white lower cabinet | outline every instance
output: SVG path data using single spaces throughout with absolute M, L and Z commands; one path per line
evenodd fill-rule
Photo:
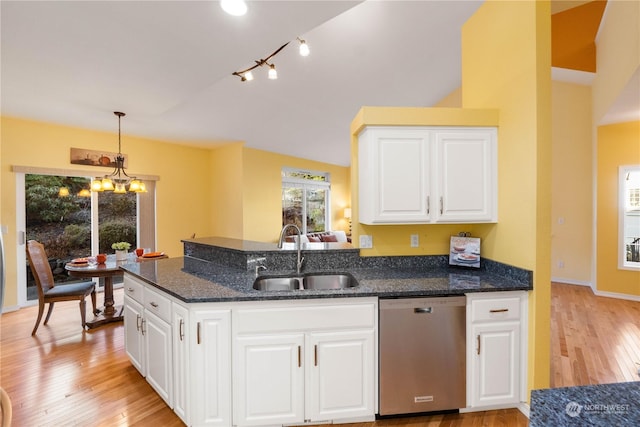
M 126 353 L 132 363 L 187 426 L 269 426 L 308 423 L 342 423 L 374 420 L 377 409 L 378 367 L 377 341 L 378 319 L 378 298 L 353 298 L 186 304 L 125 273 L 124 320 Z M 526 381 L 527 291 L 467 293 L 467 406 L 466 411 L 515 407 L 526 400 Z
M 169 300 L 156 292 L 149 290 L 140 282 L 125 275 L 124 285 L 125 289 L 124 306 L 125 340 L 125 350 L 133 365 L 169 406 L 173 408 L 173 383 L 172 338 L 170 322 L 171 305 Z
M 135 300 L 124 295 L 124 310 L 123 310 L 125 334 L 125 351 L 132 365 L 144 376 L 146 373 L 144 368 L 145 352 L 144 339 L 140 329 L 143 316 L 143 308 L 141 304 Z
M 332 420 L 344 418 L 356 418 L 370 416 L 374 411 L 372 404 L 375 399 L 375 388 L 373 371 L 377 369 L 375 353 L 375 339 L 373 330 L 321 333 L 312 333 L 307 336 L 308 346 L 306 366 L 310 367 L 310 372 L 306 395 L 309 396 L 306 412 L 311 420 Z
M 231 311 L 227 309 L 195 309 L 189 313 L 190 317 L 190 373 L 188 377 L 190 381 L 190 425 L 197 426 L 232 426 L 231 413 Z
M 185 307 L 174 302 L 172 306 L 173 350 L 173 373 L 174 395 L 174 411 L 182 420 L 185 424 L 190 425 L 190 411 L 189 407 L 190 397 L 190 391 L 189 386 L 191 382 L 189 378 L 191 365 L 189 347 L 190 340 L 189 313 Z
M 501 292 L 497 293 L 467 294 L 467 373 L 467 405 L 479 409 L 485 408 L 514 407 L 525 400 L 526 392 L 523 388 L 526 384 L 526 349 L 525 344 L 527 317 L 527 292 Z
M 151 312 L 145 310 L 144 319 L 144 330 L 146 347 L 146 377 L 147 381 L 170 407 L 173 408 L 173 372 L 171 330 L 171 325 Z
M 320 303 L 274 304 L 270 308 L 249 306 L 234 310 L 233 325 L 233 390 L 234 426 L 272 425 L 314 422 L 373 420 L 375 416 L 377 357 L 376 347 L 377 301 L 371 298 L 368 302 L 334 305 Z
M 304 422 L 304 367 L 303 363 L 304 353 L 304 334 L 281 334 L 277 335 L 251 336 L 237 337 L 234 342 L 234 425 L 265 425 L 299 423 Z

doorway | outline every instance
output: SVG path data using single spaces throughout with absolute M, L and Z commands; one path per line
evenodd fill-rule
M 73 259 L 97 253 L 111 253 L 111 242 L 128 241 L 134 248 L 137 244 L 137 193 L 116 194 L 112 193 L 90 193 L 90 178 L 58 175 L 25 174 L 24 187 L 25 209 L 25 240 L 37 240 L 45 246 L 56 284 L 78 280 L 68 276 L 64 268 L 65 264 Z M 38 300 L 36 285 L 27 262 L 25 266 L 26 286 L 26 302 Z

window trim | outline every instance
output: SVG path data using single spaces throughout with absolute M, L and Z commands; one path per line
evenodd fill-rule
M 322 190 L 326 191 L 325 202 L 325 231 L 331 230 L 331 192 L 330 173 L 289 167 L 283 167 L 281 171 L 281 195 L 285 188 L 301 188 L 303 191 L 303 217 L 306 217 L 307 199 L 307 190 Z M 324 180 L 315 180 L 292 177 L 288 175 L 291 173 L 297 173 L 324 177 Z M 300 231 L 304 234 L 308 233 L 306 221 Z M 284 207 L 281 200 L 281 209 L 285 208 Z
M 640 165 L 626 165 L 622 166 L 619 166 L 618 183 L 618 264 L 618 268 L 622 270 L 627 270 L 636 271 L 640 270 L 640 262 L 627 261 L 626 256 L 625 229 L 625 219 L 627 198 L 626 187 L 627 175 L 632 172 L 640 173 Z

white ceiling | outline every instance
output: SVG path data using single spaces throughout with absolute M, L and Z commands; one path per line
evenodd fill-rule
M 98 130 L 117 131 L 116 110 L 128 113 L 122 122 L 123 149 L 126 153 L 126 134 L 187 144 L 210 144 L 220 141 L 244 141 L 250 147 L 345 166 L 350 164 L 349 124 L 361 106 L 430 106 L 461 85 L 460 28 L 479 6 L 481 1 L 426 0 L 422 1 L 248 1 L 249 11 L 244 17 L 233 17 L 223 12 L 216 1 L 0 1 L 1 10 L 1 114 Z M 273 58 L 280 79 L 267 81 L 265 68 L 254 70 L 255 81 L 242 82 L 230 73 L 249 67 L 292 39 L 293 43 Z M 312 54 L 305 59 L 297 54 L 297 36 L 307 40 Z
M 341 165 L 350 165 L 349 124 L 362 105 L 429 106 L 460 86 L 460 28 L 481 4 L 477 1 L 252 1 L 245 17 L 233 17 L 223 12 L 216 1 L 1 1 L 2 69 L 2 114 L 99 130 L 117 131 L 116 109 L 128 114 L 122 121 L 122 134 L 186 143 L 237 140 L 255 148 Z M 279 80 L 267 80 L 265 68 L 254 71 L 255 81 L 244 83 L 230 73 L 250 66 L 291 39 L 293 43 L 272 59 L 279 71 Z M 297 53 L 296 36 L 306 39 L 312 54 L 304 59 Z M 122 144 L 126 153 L 126 136 Z

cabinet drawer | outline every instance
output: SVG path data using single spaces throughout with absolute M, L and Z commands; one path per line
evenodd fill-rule
M 485 321 L 520 320 L 520 298 L 516 297 L 509 297 L 507 298 L 499 298 L 479 299 L 471 301 L 471 322 Z
M 273 308 L 250 307 L 234 310 L 234 329 L 236 333 L 254 333 L 317 330 L 330 330 L 372 328 L 376 325 L 377 309 L 375 303 L 344 304 L 340 305 L 326 305 L 312 306 L 307 305 Z
M 171 322 L 171 301 L 167 298 L 152 290 L 145 286 L 144 291 L 144 304 L 145 310 L 152 312 L 165 321 L 169 323 Z
M 124 291 L 127 296 L 142 304 L 143 304 L 144 300 L 144 285 L 132 278 L 125 274 L 124 279 Z

